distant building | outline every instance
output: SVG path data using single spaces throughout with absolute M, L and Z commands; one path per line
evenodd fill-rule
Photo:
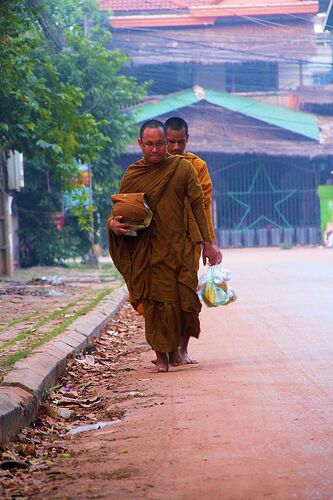
M 303 86 L 330 83 L 332 79 L 332 46 L 329 34 L 315 33 L 312 19 L 318 10 L 318 1 L 260 0 L 251 2 L 247 0 L 229 0 L 221 2 L 210 0 L 189 0 L 149 2 L 145 0 L 136 0 L 121 2 L 117 0 L 101 0 L 101 6 L 113 8 L 115 14 L 109 19 L 114 32 L 109 44 L 110 49 L 119 48 L 130 56 L 131 60 L 124 73 L 134 75 L 141 81 L 154 80 L 149 93 L 153 95 L 167 94 L 197 85 L 207 86 L 221 91 L 236 92 L 272 91 L 294 89 Z M 198 22 L 181 28 L 175 21 L 183 16 L 188 16 L 192 12 Z M 214 22 L 207 24 L 202 21 L 208 12 L 214 12 Z M 135 23 L 138 18 L 145 20 L 145 28 Z M 157 23 L 161 17 L 164 21 L 164 26 Z M 175 14 L 175 5 L 179 6 Z
M 154 117 L 164 120 L 172 115 L 182 116 L 190 125 L 190 149 L 207 160 L 214 185 L 214 220 L 220 243 L 225 247 L 290 244 L 316 244 L 321 240 L 320 225 L 320 205 L 316 190 L 319 185 L 333 182 L 332 170 L 333 150 L 332 43 L 330 33 L 323 31 L 321 18 L 315 18 L 319 8 L 319 1 L 283 0 L 162 0 L 155 2 L 144 0 L 101 0 L 101 7 L 113 9 L 110 22 L 113 32 L 108 48 L 122 50 L 132 58 L 123 72 L 142 81 L 152 80 L 148 99 L 136 106 L 137 122 Z M 135 146 L 130 146 L 121 161 L 124 166 L 138 157 L 139 151 Z
M 320 224 L 320 207 L 317 191 L 318 186 L 333 181 L 332 169 L 333 151 L 333 122 L 330 116 L 319 116 L 259 102 L 248 97 L 237 96 L 204 89 L 189 89 L 136 107 L 131 110 L 139 123 L 148 119 L 157 118 L 163 121 L 172 116 L 182 116 L 190 125 L 189 150 L 196 152 L 207 161 L 214 186 L 213 203 L 213 219 L 220 244 L 224 247 L 259 246 L 304 244 L 316 244 L 321 241 Z M 128 152 L 120 159 L 124 168 L 141 155 L 138 146 L 128 146 Z

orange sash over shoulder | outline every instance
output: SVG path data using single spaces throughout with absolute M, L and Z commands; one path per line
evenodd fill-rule
M 204 197 L 204 204 L 206 216 L 210 234 L 213 240 L 217 239 L 216 238 L 213 224 L 211 211 L 213 187 L 208 168 L 206 162 L 198 156 L 193 153 L 189 152 L 184 152 L 183 157 L 189 161 L 196 172 L 198 176 L 199 181 L 203 191 Z

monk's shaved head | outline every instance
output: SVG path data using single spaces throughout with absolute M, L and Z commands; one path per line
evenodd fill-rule
M 188 126 L 185 120 L 179 117 L 171 117 L 166 121 L 164 125 L 166 129 L 167 133 L 167 137 L 168 153 L 172 155 L 176 154 L 180 155 L 184 154 L 188 140 L 189 136 L 188 131 Z
M 167 151 L 167 146 L 166 131 L 163 123 L 157 120 L 149 120 L 142 125 L 140 132 L 140 138 L 138 139 L 138 143 L 143 153 L 143 156 L 146 162 L 152 164 L 160 164 L 165 160 Z
M 188 135 L 188 126 L 187 122 L 183 119 L 179 117 L 172 117 L 167 120 L 166 121 L 164 125 L 166 129 L 176 130 L 174 131 L 184 130 L 187 137 Z
M 166 129 L 164 125 L 161 121 L 157 120 L 150 120 L 143 123 L 143 124 L 140 129 L 140 139 L 142 140 L 144 133 L 144 132 L 147 128 L 154 129 L 161 129 L 166 138 Z

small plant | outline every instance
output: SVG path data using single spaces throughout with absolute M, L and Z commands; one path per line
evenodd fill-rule
M 289 250 L 293 248 L 293 246 L 291 244 L 287 243 L 282 243 L 280 246 L 281 249 L 284 250 Z

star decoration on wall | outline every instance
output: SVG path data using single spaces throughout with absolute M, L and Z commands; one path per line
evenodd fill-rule
M 293 196 L 297 191 L 296 189 L 282 190 L 276 189 L 267 171 L 263 166 L 259 166 L 257 169 L 251 184 L 247 191 L 237 192 L 228 192 L 228 196 L 237 203 L 245 208 L 245 212 L 234 229 L 250 229 L 256 226 L 261 222 L 264 221 L 278 228 L 288 228 L 292 227 L 282 211 L 281 206 L 284 202 Z M 260 203 L 257 201 L 260 197 Z M 266 201 L 263 203 L 263 198 Z

